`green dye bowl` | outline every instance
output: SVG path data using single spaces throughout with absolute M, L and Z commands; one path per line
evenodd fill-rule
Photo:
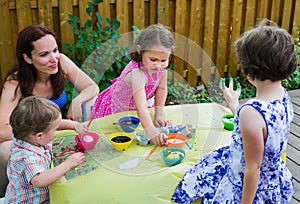
M 224 129 L 229 130 L 233 130 L 234 128 L 234 121 L 233 123 L 234 119 L 234 115 L 232 114 L 225 114 L 225 115 L 221 117 L 223 118 L 221 118 L 224 125 Z

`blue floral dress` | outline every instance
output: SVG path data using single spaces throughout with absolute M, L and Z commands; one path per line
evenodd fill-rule
M 254 107 L 264 117 L 268 131 L 268 137 L 265 141 L 265 147 L 258 186 L 253 203 L 259 204 L 274 203 L 279 203 L 283 204 L 288 203 L 294 193 L 293 186 L 292 176 L 281 156 L 286 147 L 287 141 L 289 135 L 290 125 L 293 119 L 293 110 L 291 100 L 287 92 L 282 99 L 270 102 L 260 101 L 253 99 L 244 104 L 238 106 L 236 116 L 234 120 L 235 128 L 232 134 L 232 140 L 230 146 L 226 146 L 216 150 L 205 156 L 188 171 L 183 177 L 179 183 L 172 197 L 172 200 L 179 203 L 188 203 L 196 200 L 202 197 L 202 203 L 241 203 L 243 181 L 245 165 L 244 153 L 242 143 L 242 138 L 239 126 L 239 114 L 241 109 L 246 105 Z

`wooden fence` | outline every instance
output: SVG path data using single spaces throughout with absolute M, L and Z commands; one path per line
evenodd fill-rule
M 126 33 L 132 31 L 132 24 L 141 29 L 145 28 L 148 24 L 161 23 L 168 26 L 176 33 L 175 72 L 184 77 L 190 85 L 195 86 L 199 80 L 206 82 L 228 74 L 234 76 L 238 73 L 239 69 L 232 46 L 234 41 L 239 37 L 241 33 L 254 26 L 260 21 L 265 18 L 269 18 L 280 26 L 284 28 L 296 38 L 297 36 L 297 28 L 300 23 L 300 0 L 105 0 L 99 5 L 98 10 L 104 18 L 117 19 L 120 23 L 119 34 Z M 54 30 L 58 36 L 60 49 L 64 52 L 63 42 L 74 43 L 74 37 L 71 26 L 68 23 L 68 14 L 72 14 L 79 17 L 83 23 L 89 17 L 85 11 L 89 0 L 0 0 L 0 11 L 1 15 L 0 22 L 1 29 L 0 36 L 0 60 L 1 80 L 2 80 L 15 59 L 14 54 L 16 40 L 18 32 L 27 25 L 40 23 L 48 26 Z

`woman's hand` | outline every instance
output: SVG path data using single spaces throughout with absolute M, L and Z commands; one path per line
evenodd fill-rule
M 82 108 L 81 104 L 76 102 L 73 100 L 70 105 L 67 113 L 67 118 L 75 121 L 81 122 L 82 120 Z

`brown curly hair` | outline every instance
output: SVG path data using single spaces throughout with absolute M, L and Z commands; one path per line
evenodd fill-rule
M 258 79 L 263 81 L 268 79 L 272 81 L 272 82 L 282 80 L 286 78 L 295 71 L 296 67 L 298 63 L 298 57 L 295 50 L 295 44 L 293 39 L 291 35 L 285 30 L 276 26 L 271 26 L 272 22 L 265 18 L 257 27 L 250 30 L 244 33 L 235 43 L 236 52 L 238 60 L 241 66 L 242 72 L 253 80 Z

